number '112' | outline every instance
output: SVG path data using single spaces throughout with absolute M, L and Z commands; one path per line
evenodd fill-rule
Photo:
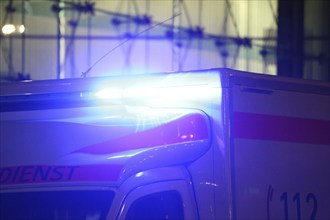
M 308 193 L 306 196 L 305 200 L 302 202 L 305 202 L 309 204 L 311 203 L 313 206 L 312 211 L 310 215 L 310 220 L 314 220 L 316 216 L 317 210 L 317 201 L 316 196 L 312 193 Z M 298 192 L 292 197 L 292 201 L 295 203 L 296 207 L 296 214 L 297 220 L 301 220 L 301 196 L 299 192 Z M 285 192 L 280 196 L 281 203 L 282 201 L 284 204 L 284 214 L 285 220 L 288 220 L 289 218 L 288 203 L 288 194 L 289 193 Z

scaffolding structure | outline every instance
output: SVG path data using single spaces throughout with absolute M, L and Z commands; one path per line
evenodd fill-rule
M 263 63 L 263 72 L 267 74 L 269 64 L 276 63 L 277 42 L 276 29 L 271 29 L 262 37 L 242 36 L 239 29 L 231 0 L 225 0 L 224 18 L 217 34 L 206 32 L 203 26 L 204 22 L 203 0 L 198 0 L 198 12 L 193 15 L 198 18 L 196 23 L 192 22 L 191 12 L 187 6 L 188 2 L 181 0 L 172 0 L 172 14 L 164 21 L 155 21 L 151 15 L 150 0 L 146 0 L 142 10 L 137 0 L 127 0 L 119 1 L 115 11 L 103 10 L 97 1 L 87 0 L 53 0 L 50 10 L 56 20 L 56 34 L 33 34 L 5 35 L 1 33 L 0 38 L 1 53 L 8 72 L 0 76 L 9 80 L 17 80 L 28 79 L 34 74 L 26 72 L 26 45 L 28 40 L 51 40 L 56 41 L 56 74 L 49 78 L 77 77 L 78 73 L 76 57 L 76 41 L 85 41 L 87 45 L 85 61 L 88 68 L 82 72 L 82 76 L 87 76 L 95 65 L 115 50 L 121 50 L 124 56 L 124 65 L 128 70 L 132 65 L 132 54 L 136 41 L 145 41 L 144 54 L 144 66 L 147 73 L 150 65 L 150 50 L 152 50 L 151 42 L 162 40 L 171 43 L 171 71 L 180 71 L 185 70 L 185 65 L 192 47 L 197 48 L 196 63 L 197 68 L 202 68 L 202 51 L 207 47 L 211 47 L 219 55 L 219 62 L 218 67 L 236 68 L 238 59 L 244 47 L 245 51 L 256 50 Z M 13 21 L 13 16 L 21 16 L 21 24 L 26 25 L 26 8 L 27 0 L 21 0 L 20 9 L 15 5 L 13 0 L 7 0 L 5 7 L 5 14 L 1 24 L 2 26 Z M 110 36 L 93 34 L 93 19 L 99 15 L 107 16 L 115 34 Z M 99 40 L 112 41 L 117 42 L 117 46 L 111 47 L 95 61 L 91 56 L 93 49 L 93 42 Z M 82 17 L 86 22 L 87 34 L 78 34 L 77 29 L 81 26 Z M 277 15 L 272 2 L 268 1 L 275 25 L 277 25 Z M 13 40 L 21 40 L 20 51 L 13 49 Z M 13 53 L 21 54 L 21 64 L 14 63 Z M 228 31 L 229 22 L 234 32 L 234 36 L 229 36 Z M 162 34 L 152 30 L 160 27 L 167 31 Z M 72 74 L 65 74 L 67 68 Z M 5 67 L 0 67 L 3 72 Z

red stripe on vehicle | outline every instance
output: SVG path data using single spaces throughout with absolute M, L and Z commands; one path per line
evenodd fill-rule
M 121 152 L 129 150 L 149 148 L 151 147 L 172 144 L 188 142 L 206 139 L 208 138 L 208 127 L 206 118 L 200 114 L 190 114 L 150 129 L 135 133 L 122 137 L 93 145 L 80 149 L 74 152 L 96 154 L 107 154 Z
M 44 165 L 32 165 L 22 166 L 4 167 L 0 167 L 0 185 L 30 184 L 46 183 L 67 182 L 85 182 L 116 181 L 119 177 L 123 167 L 122 165 L 104 164 L 94 164 L 90 165 L 50 165 L 52 166 Z
M 250 113 L 238 112 L 234 112 L 234 137 L 236 138 L 265 140 L 278 141 L 293 142 L 313 144 L 330 145 L 330 120 L 323 120 L 302 118 L 282 116 L 269 115 Z

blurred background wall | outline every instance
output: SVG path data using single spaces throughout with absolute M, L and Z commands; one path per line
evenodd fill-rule
M 0 0 L 0 7 L 0 80 L 6 81 L 30 79 L 34 80 L 79 77 L 83 74 L 90 76 L 101 76 L 119 74 L 132 74 L 202 69 L 223 67 L 268 74 L 330 81 L 330 24 L 330 5 L 328 0 L 164 0 L 12 0 Z

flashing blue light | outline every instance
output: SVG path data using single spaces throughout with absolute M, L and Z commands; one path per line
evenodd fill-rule
M 118 99 L 122 98 L 121 90 L 117 89 L 115 89 L 105 88 L 100 90 L 96 92 L 95 91 L 94 97 L 98 99 Z
M 217 99 L 217 101 L 221 100 L 220 80 L 217 72 L 211 72 L 207 73 L 203 72 L 204 73 L 181 73 L 165 75 L 152 75 L 141 78 L 130 79 L 117 81 L 108 85 L 103 84 L 101 88 L 94 93 L 93 97 L 104 102 L 112 102 L 112 101 L 126 105 L 140 105 L 152 107 L 166 107 L 181 106 L 182 103 L 206 102 L 211 103 Z

